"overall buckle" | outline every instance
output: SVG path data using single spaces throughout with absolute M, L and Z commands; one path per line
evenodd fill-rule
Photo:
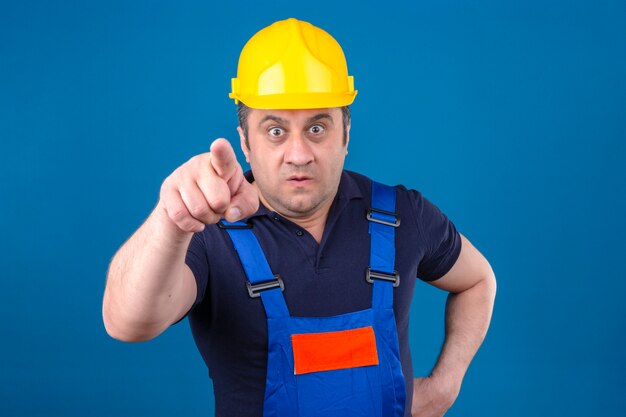
M 398 287 L 400 284 L 400 277 L 397 271 L 395 271 L 391 274 L 378 271 L 372 270 L 368 267 L 366 270 L 366 281 L 371 284 L 373 284 L 375 280 L 380 280 L 393 283 L 393 287 Z
M 234 223 L 227 222 L 222 219 L 221 220 L 217 222 L 217 226 L 221 229 L 250 229 L 252 228 L 252 224 L 247 222 L 242 221 L 232 222 Z
M 367 208 L 367 220 L 373 222 L 393 227 L 398 227 L 400 224 L 400 216 L 396 213 L 374 208 Z M 393 217 L 394 221 L 388 220 L 381 216 L 375 217 L 375 214 L 378 214 L 386 216 Z
M 276 288 L 280 288 L 281 291 L 284 291 L 284 284 L 282 278 L 276 273 L 273 280 L 265 281 L 255 284 L 251 284 L 250 281 L 246 281 L 246 284 L 249 295 L 252 298 L 257 298 L 261 296 L 261 292 L 272 289 Z

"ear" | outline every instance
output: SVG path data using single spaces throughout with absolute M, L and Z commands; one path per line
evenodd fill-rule
M 347 156 L 348 152 L 348 147 L 350 139 L 350 133 L 351 123 L 350 121 L 346 127 L 346 136 L 345 153 Z
M 249 149 L 247 145 L 246 144 L 245 136 L 241 126 L 238 126 L 237 129 L 240 139 L 240 146 L 247 162 L 250 163 L 249 158 Z

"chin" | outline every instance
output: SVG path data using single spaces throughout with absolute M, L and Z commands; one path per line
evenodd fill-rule
M 290 202 L 286 204 L 283 206 L 293 213 L 304 214 L 309 212 L 314 208 L 313 205 L 307 202 Z
M 314 210 L 320 204 L 316 204 L 308 198 L 300 198 L 296 197 L 290 199 L 286 201 L 280 201 L 281 205 L 290 212 L 300 214 L 306 214 Z

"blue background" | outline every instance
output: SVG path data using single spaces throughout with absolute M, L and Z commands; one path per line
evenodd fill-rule
M 239 2 L 36 2 L 3 0 L 0 4 L 0 270 L 2 286 L 0 293 L 0 416 L 211 415 L 213 401 L 207 372 L 184 321 L 149 343 L 125 344 L 109 339 L 103 328 L 100 311 L 106 268 L 114 252 L 141 223 L 156 203 L 161 180 L 191 156 L 206 151 L 214 137 L 236 138 L 235 106 L 227 97 L 241 47 L 253 33 L 276 20 L 294 16 L 324 28 L 342 44 L 359 93 L 353 107 L 352 140 L 346 166 L 382 181 L 416 187 L 438 205 L 489 259 L 498 277 L 499 291 L 490 333 L 470 368 L 460 396 L 447 416 L 555 416 L 626 415 L 625 351 L 626 333 L 625 280 L 626 188 L 626 5 L 623 1 L 345 2 L 316 1 L 296 5 L 294 1 Z M 422 283 L 415 292 L 411 337 L 416 374 L 429 373 L 442 341 L 445 294 Z

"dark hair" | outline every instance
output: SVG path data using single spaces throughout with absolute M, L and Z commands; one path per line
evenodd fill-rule
M 248 134 L 248 128 L 247 119 L 251 108 L 244 104 L 243 102 L 239 101 L 237 111 L 238 118 L 239 124 L 243 131 L 245 143 L 249 149 Z M 350 122 L 351 115 L 349 106 L 348 105 L 341 107 L 343 126 L 343 141 L 345 146 L 347 139 L 347 127 Z

